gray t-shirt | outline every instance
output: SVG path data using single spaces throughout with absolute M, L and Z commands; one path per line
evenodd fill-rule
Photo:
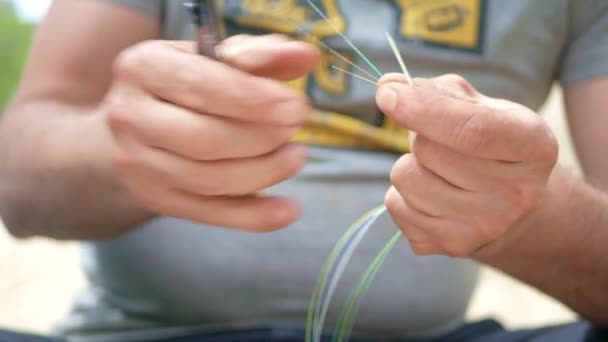
M 326 126 L 317 122 L 307 127 L 297 139 L 312 145 L 310 162 L 300 176 L 269 189 L 270 193 L 289 194 L 304 203 L 303 218 L 289 228 L 275 233 L 258 235 L 200 225 L 172 218 L 159 218 L 114 241 L 84 244 L 83 263 L 91 285 L 77 300 L 72 314 L 63 323 L 61 330 L 70 336 L 114 341 L 223 327 L 247 327 L 278 323 L 303 324 L 311 291 L 322 263 L 341 234 L 360 214 L 381 203 L 389 184 L 388 174 L 399 153 L 407 150 L 405 131 L 384 118 L 374 105 L 374 86 L 331 71 L 330 63 L 348 68 L 324 51 L 321 65 L 309 76 L 293 84 L 307 92 L 328 120 Z M 383 35 L 387 31 L 396 38 L 413 76 L 429 77 L 445 73 L 459 73 L 486 95 L 509 99 L 537 109 L 544 101 L 555 79 L 567 85 L 608 73 L 608 2 L 587 0 L 317 0 L 313 2 L 384 72 L 398 71 L 398 65 Z M 438 334 L 461 323 L 476 282 L 477 266 L 471 261 L 439 257 L 415 257 L 404 239 L 386 262 L 362 305 L 355 329 L 359 333 L 396 336 Z M 342 39 L 308 7 L 305 0 L 226 0 L 222 2 L 227 34 L 281 32 L 307 39 L 312 35 L 364 66 Z M 386 215 L 370 230 L 339 288 L 327 327 L 333 327 L 335 314 L 362 270 L 396 228 Z M 111 0 L 158 17 L 163 23 L 165 39 L 193 39 L 193 30 L 179 0 Z M 359 126 L 359 136 L 345 129 Z

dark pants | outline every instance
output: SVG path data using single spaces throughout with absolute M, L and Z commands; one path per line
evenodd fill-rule
M 498 322 L 491 320 L 467 324 L 452 333 L 442 337 L 429 340 L 399 340 L 399 342 L 537 342 L 608 342 L 608 333 L 599 329 L 586 322 L 582 322 L 534 329 L 514 331 L 506 331 Z M 240 331 L 220 332 L 195 336 L 181 336 L 168 339 L 141 341 L 142 342 L 299 342 L 304 341 L 304 333 L 302 329 L 282 327 L 275 327 L 271 328 L 263 328 Z M 0 330 L 0 342 L 62 342 L 61 339 L 14 333 Z M 353 342 L 369 342 L 377 340 L 360 340 L 352 339 Z M 331 341 L 328 336 L 327 341 Z

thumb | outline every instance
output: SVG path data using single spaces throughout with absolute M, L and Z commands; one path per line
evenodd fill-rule
M 382 76 L 378 82 L 378 86 L 379 90 L 386 84 L 395 83 L 399 83 L 404 85 L 408 85 L 409 81 L 407 77 L 402 73 L 389 73 Z M 414 144 L 416 139 L 417 133 L 412 130 L 408 127 L 408 140 L 410 151 Z M 388 99 L 377 96 L 376 102 L 380 108 L 386 107 L 391 105 L 387 103 Z
M 281 80 L 291 80 L 302 76 L 312 71 L 319 60 L 319 50 L 310 44 L 298 41 L 290 41 L 286 36 L 276 35 L 257 36 L 239 35 L 228 38 L 218 46 L 217 53 L 219 58 L 225 63 L 254 75 Z

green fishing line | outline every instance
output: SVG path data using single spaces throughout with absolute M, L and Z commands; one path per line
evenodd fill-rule
M 322 289 L 326 286 L 327 280 L 327 275 L 334 263 L 336 258 L 343 246 L 357 230 L 359 226 L 365 222 L 369 217 L 372 211 L 370 210 L 349 227 L 340 239 L 324 263 L 321 270 L 310 301 L 307 318 L 306 331 L 306 341 L 312 341 L 313 326 L 317 319 L 318 303 Z
M 380 212 L 384 210 L 384 206 L 379 206 L 367 212 L 348 228 L 338 241 L 328 257 L 325 261 L 321 270 L 310 300 L 308 310 L 305 336 L 306 342 L 316 342 L 322 331 L 322 322 L 325 317 L 320 317 L 322 313 L 321 309 L 324 303 L 321 302 L 323 297 L 322 295 L 326 292 L 328 283 L 328 276 L 330 272 L 336 264 L 336 259 L 345 249 L 349 248 L 349 240 L 361 229 L 365 226 L 365 224 Z M 325 297 L 326 301 L 331 300 L 331 292 Z
M 332 342 L 338 342 L 347 341 L 354 325 L 354 321 L 363 297 L 367 292 L 386 258 L 396 245 L 397 241 L 402 237 L 402 233 L 399 230 L 387 243 L 381 250 L 373 260 L 368 267 L 349 296 L 346 305 L 344 306 L 339 318 L 332 337 Z
M 323 325 L 328 306 L 338 282 L 356 248 L 367 231 L 378 217 L 387 210 L 383 205 L 369 211 L 348 228 L 338 241 L 325 261 L 323 265 L 312 293 L 308 308 L 305 335 L 305 342 L 320 342 L 323 329 Z M 352 330 L 358 309 L 363 297 L 370 287 L 376 275 L 388 255 L 395 246 L 402 234 L 398 231 L 379 252 L 368 267 L 349 296 L 346 304 L 343 308 L 333 334 L 332 341 L 339 342 L 348 339 Z M 322 11 L 309 0 L 307 0 L 308 4 L 335 30 L 366 64 L 371 67 L 381 78 L 384 74 L 358 49 Z M 412 79 L 393 39 L 387 33 L 387 39 L 407 79 L 408 83 L 412 84 Z M 365 77 L 360 76 L 334 66 L 337 70 L 371 83 L 376 84 L 373 79 L 369 80 Z M 345 58 L 330 48 L 328 49 L 352 65 L 354 64 Z M 354 65 L 368 75 L 368 72 Z
M 383 76 L 383 73 L 353 44 L 340 30 L 317 6 L 313 4 L 311 0 L 307 0 L 308 4 L 332 27 L 345 41 L 357 54 L 361 58 L 381 77 Z

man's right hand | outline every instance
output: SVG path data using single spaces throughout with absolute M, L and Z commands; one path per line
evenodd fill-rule
M 289 143 L 292 136 L 304 122 L 310 109 L 306 97 L 280 82 L 303 76 L 313 69 L 318 59 L 317 49 L 305 43 L 290 41 L 275 35 L 259 37 L 238 36 L 227 39 L 218 49 L 221 62 L 196 55 L 194 44 L 185 42 L 153 41 L 141 43 L 121 52 L 114 64 L 114 82 L 102 106 L 102 112 L 113 135 L 113 168 L 118 179 L 139 203 L 155 214 L 183 218 L 211 225 L 261 232 L 285 227 L 299 217 L 299 207 L 293 200 L 281 197 L 266 197 L 255 193 L 296 175 L 305 163 L 306 153 L 304 148 Z

